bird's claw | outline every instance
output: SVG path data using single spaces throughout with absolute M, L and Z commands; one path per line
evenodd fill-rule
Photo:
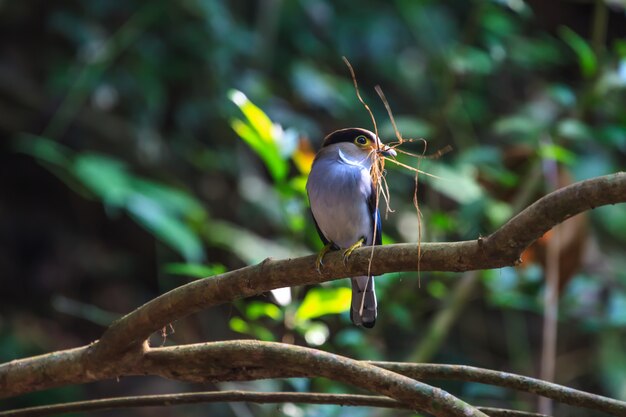
M 330 243 L 326 244 L 318 254 L 316 260 L 316 269 L 319 274 L 321 274 L 322 273 L 321 269 L 323 265 L 323 259 L 327 252 L 328 253 L 333 245 L 333 242 L 328 242 Z
M 344 266 L 347 266 L 347 263 L 354 250 L 358 249 L 360 247 L 364 244 L 364 240 L 365 239 L 361 238 L 351 246 L 344 251 L 343 254 L 343 260 Z

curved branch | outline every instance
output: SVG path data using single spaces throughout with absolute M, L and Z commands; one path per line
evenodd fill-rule
M 119 375 L 142 375 L 153 372 L 154 365 L 165 366 L 164 372 L 169 376 L 181 376 L 176 366 L 169 366 L 173 361 L 197 364 L 201 373 L 213 372 L 217 369 L 223 369 L 226 363 L 229 369 L 239 368 L 250 369 L 261 367 L 265 364 L 272 364 L 273 368 L 298 374 L 320 377 L 324 377 L 388 396 L 406 405 L 413 410 L 423 410 L 437 416 L 448 417 L 487 416 L 475 408 L 443 390 L 376 366 L 341 356 L 309 348 L 278 343 L 249 341 L 245 340 L 196 344 L 167 348 L 150 349 L 145 345 L 143 354 L 130 356 L 127 360 L 119 360 L 112 364 L 101 364 L 96 368 L 88 365 L 82 369 L 72 369 L 86 372 L 73 375 L 75 382 L 84 382 L 88 380 L 110 378 Z M 67 375 L 67 371 L 59 367 L 67 360 L 54 362 L 54 366 L 43 369 L 48 377 L 54 372 L 61 372 Z M 72 351 L 60 356 L 66 358 L 72 355 L 83 355 L 85 351 Z M 16 388 L 8 386 L 9 391 Z M 197 374 L 198 370 L 191 371 Z
M 234 341 L 187 345 L 175 347 L 145 349 L 138 360 L 128 357 L 112 363 L 103 363 L 96 369 L 90 370 L 86 367 L 66 367 L 68 363 L 84 361 L 86 347 L 14 362 L 13 377 L 6 385 L 0 384 L 0 397 L 25 392 L 23 383 L 38 384 L 38 386 L 28 385 L 29 390 L 48 388 L 63 384 L 74 384 L 114 378 L 118 375 L 156 375 L 167 378 L 190 382 L 205 382 L 238 381 L 277 378 L 326 376 L 335 380 L 335 371 L 311 365 L 309 355 L 331 355 L 317 350 L 282 344 L 252 341 Z M 431 364 L 409 364 L 389 362 L 369 362 L 374 365 L 420 380 L 452 380 L 483 383 L 541 395 L 563 403 L 595 410 L 618 416 L 626 416 L 626 402 L 588 393 L 525 376 L 467 366 Z M 302 362 L 294 366 L 283 358 L 294 354 Z M 30 375 L 41 375 L 41 368 L 46 370 L 47 380 L 35 380 Z M 53 361 L 45 357 L 53 355 Z M 329 372 L 331 377 L 321 372 Z
M 329 253 L 325 258 L 324 268 L 321 274 L 315 269 L 315 256 L 281 260 L 267 259 L 259 264 L 196 281 L 175 289 L 151 301 L 115 322 L 110 326 L 99 341 L 92 346 L 89 353 L 95 357 L 112 357 L 130 349 L 136 348 L 154 332 L 170 323 L 202 309 L 284 287 L 313 284 L 346 277 L 366 274 L 370 267 L 370 256 L 374 254 L 371 264 L 371 271 L 374 275 L 402 271 L 413 271 L 417 269 L 418 244 L 395 244 L 378 247 L 374 251 L 367 247 L 355 250 L 346 266 L 340 253 Z M 578 213 L 604 205 L 626 202 L 626 173 L 621 172 L 575 183 L 547 195 L 521 212 L 490 236 L 471 241 L 440 243 L 421 243 L 420 271 L 463 271 L 504 267 L 517 264 L 523 250 L 557 224 Z
M 162 406 L 172 406 L 186 404 L 227 402 L 245 402 L 261 404 L 274 403 L 284 404 L 288 402 L 297 403 L 349 406 L 362 406 L 382 408 L 409 409 L 406 405 L 387 397 L 365 395 L 276 392 L 253 392 L 232 390 L 230 391 L 208 392 L 196 392 L 177 394 L 148 395 L 110 398 L 66 403 L 4 411 L 0 411 L 0 417 L 43 417 L 62 413 L 109 410 L 113 409 Z M 548 417 L 542 414 L 497 408 L 485 407 L 476 407 L 491 417 Z
M 385 369 L 360 361 L 310 348 L 271 342 L 260 343 L 256 341 L 227 341 L 210 343 L 187 345 L 179 347 L 152 349 L 145 353 L 146 362 L 163 364 L 172 361 L 179 362 L 180 353 L 183 349 L 185 360 L 211 368 L 222 367 L 226 363 L 229 368 L 257 368 L 266 364 L 272 364 L 272 368 L 286 370 L 300 374 L 324 377 L 388 396 L 407 405 L 413 410 L 424 410 L 439 416 L 486 416 L 475 408 L 442 390 Z
M 273 378 L 323 376 L 318 372 L 310 373 L 303 369 L 299 370 L 289 366 L 285 366 L 283 361 L 271 362 L 272 366 L 264 366 L 262 362 L 247 362 L 237 367 L 239 359 L 230 355 L 230 341 L 200 345 L 190 345 L 173 348 L 155 348 L 146 353 L 145 369 L 151 374 L 173 379 L 182 379 L 191 382 L 246 380 Z M 490 370 L 475 367 L 458 365 L 397 363 L 393 362 L 367 362 L 373 365 L 390 370 L 417 380 L 450 380 L 480 383 L 508 388 L 544 396 L 562 403 L 605 412 L 617 416 L 626 416 L 626 402 L 616 400 L 533 378 L 510 373 Z M 248 345 L 259 350 L 264 350 L 268 342 L 256 342 L 248 341 Z M 223 358 L 230 364 L 226 367 L 220 364 L 218 358 Z M 210 351 L 209 358 L 205 349 Z

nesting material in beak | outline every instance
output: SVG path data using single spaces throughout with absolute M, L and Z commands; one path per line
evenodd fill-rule
M 388 157 L 393 156 L 393 157 L 397 156 L 397 155 L 396 151 L 392 148 L 387 146 L 385 146 L 378 152 L 382 155 L 386 157 Z

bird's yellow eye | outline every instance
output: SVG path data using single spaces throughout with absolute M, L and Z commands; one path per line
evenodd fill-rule
M 364 136 L 360 135 L 362 136 L 358 136 L 355 140 L 355 143 L 358 145 L 366 145 L 368 141 L 368 139 Z

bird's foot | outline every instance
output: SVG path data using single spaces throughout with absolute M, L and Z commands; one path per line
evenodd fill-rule
M 330 251 L 333 246 L 333 242 L 328 242 L 322 249 L 318 254 L 317 258 L 316 259 L 316 268 L 318 273 L 321 274 L 321 268 L 323 265 L 323 259 L 326 254 Z
M 364 242 L 364 238 L 361 238 L 351 246 L 344 251 L 343 254 L 343 261 L 344 265 L 347 265 L 348 260 L 351 255 L 353 251 L 363 246 Z

